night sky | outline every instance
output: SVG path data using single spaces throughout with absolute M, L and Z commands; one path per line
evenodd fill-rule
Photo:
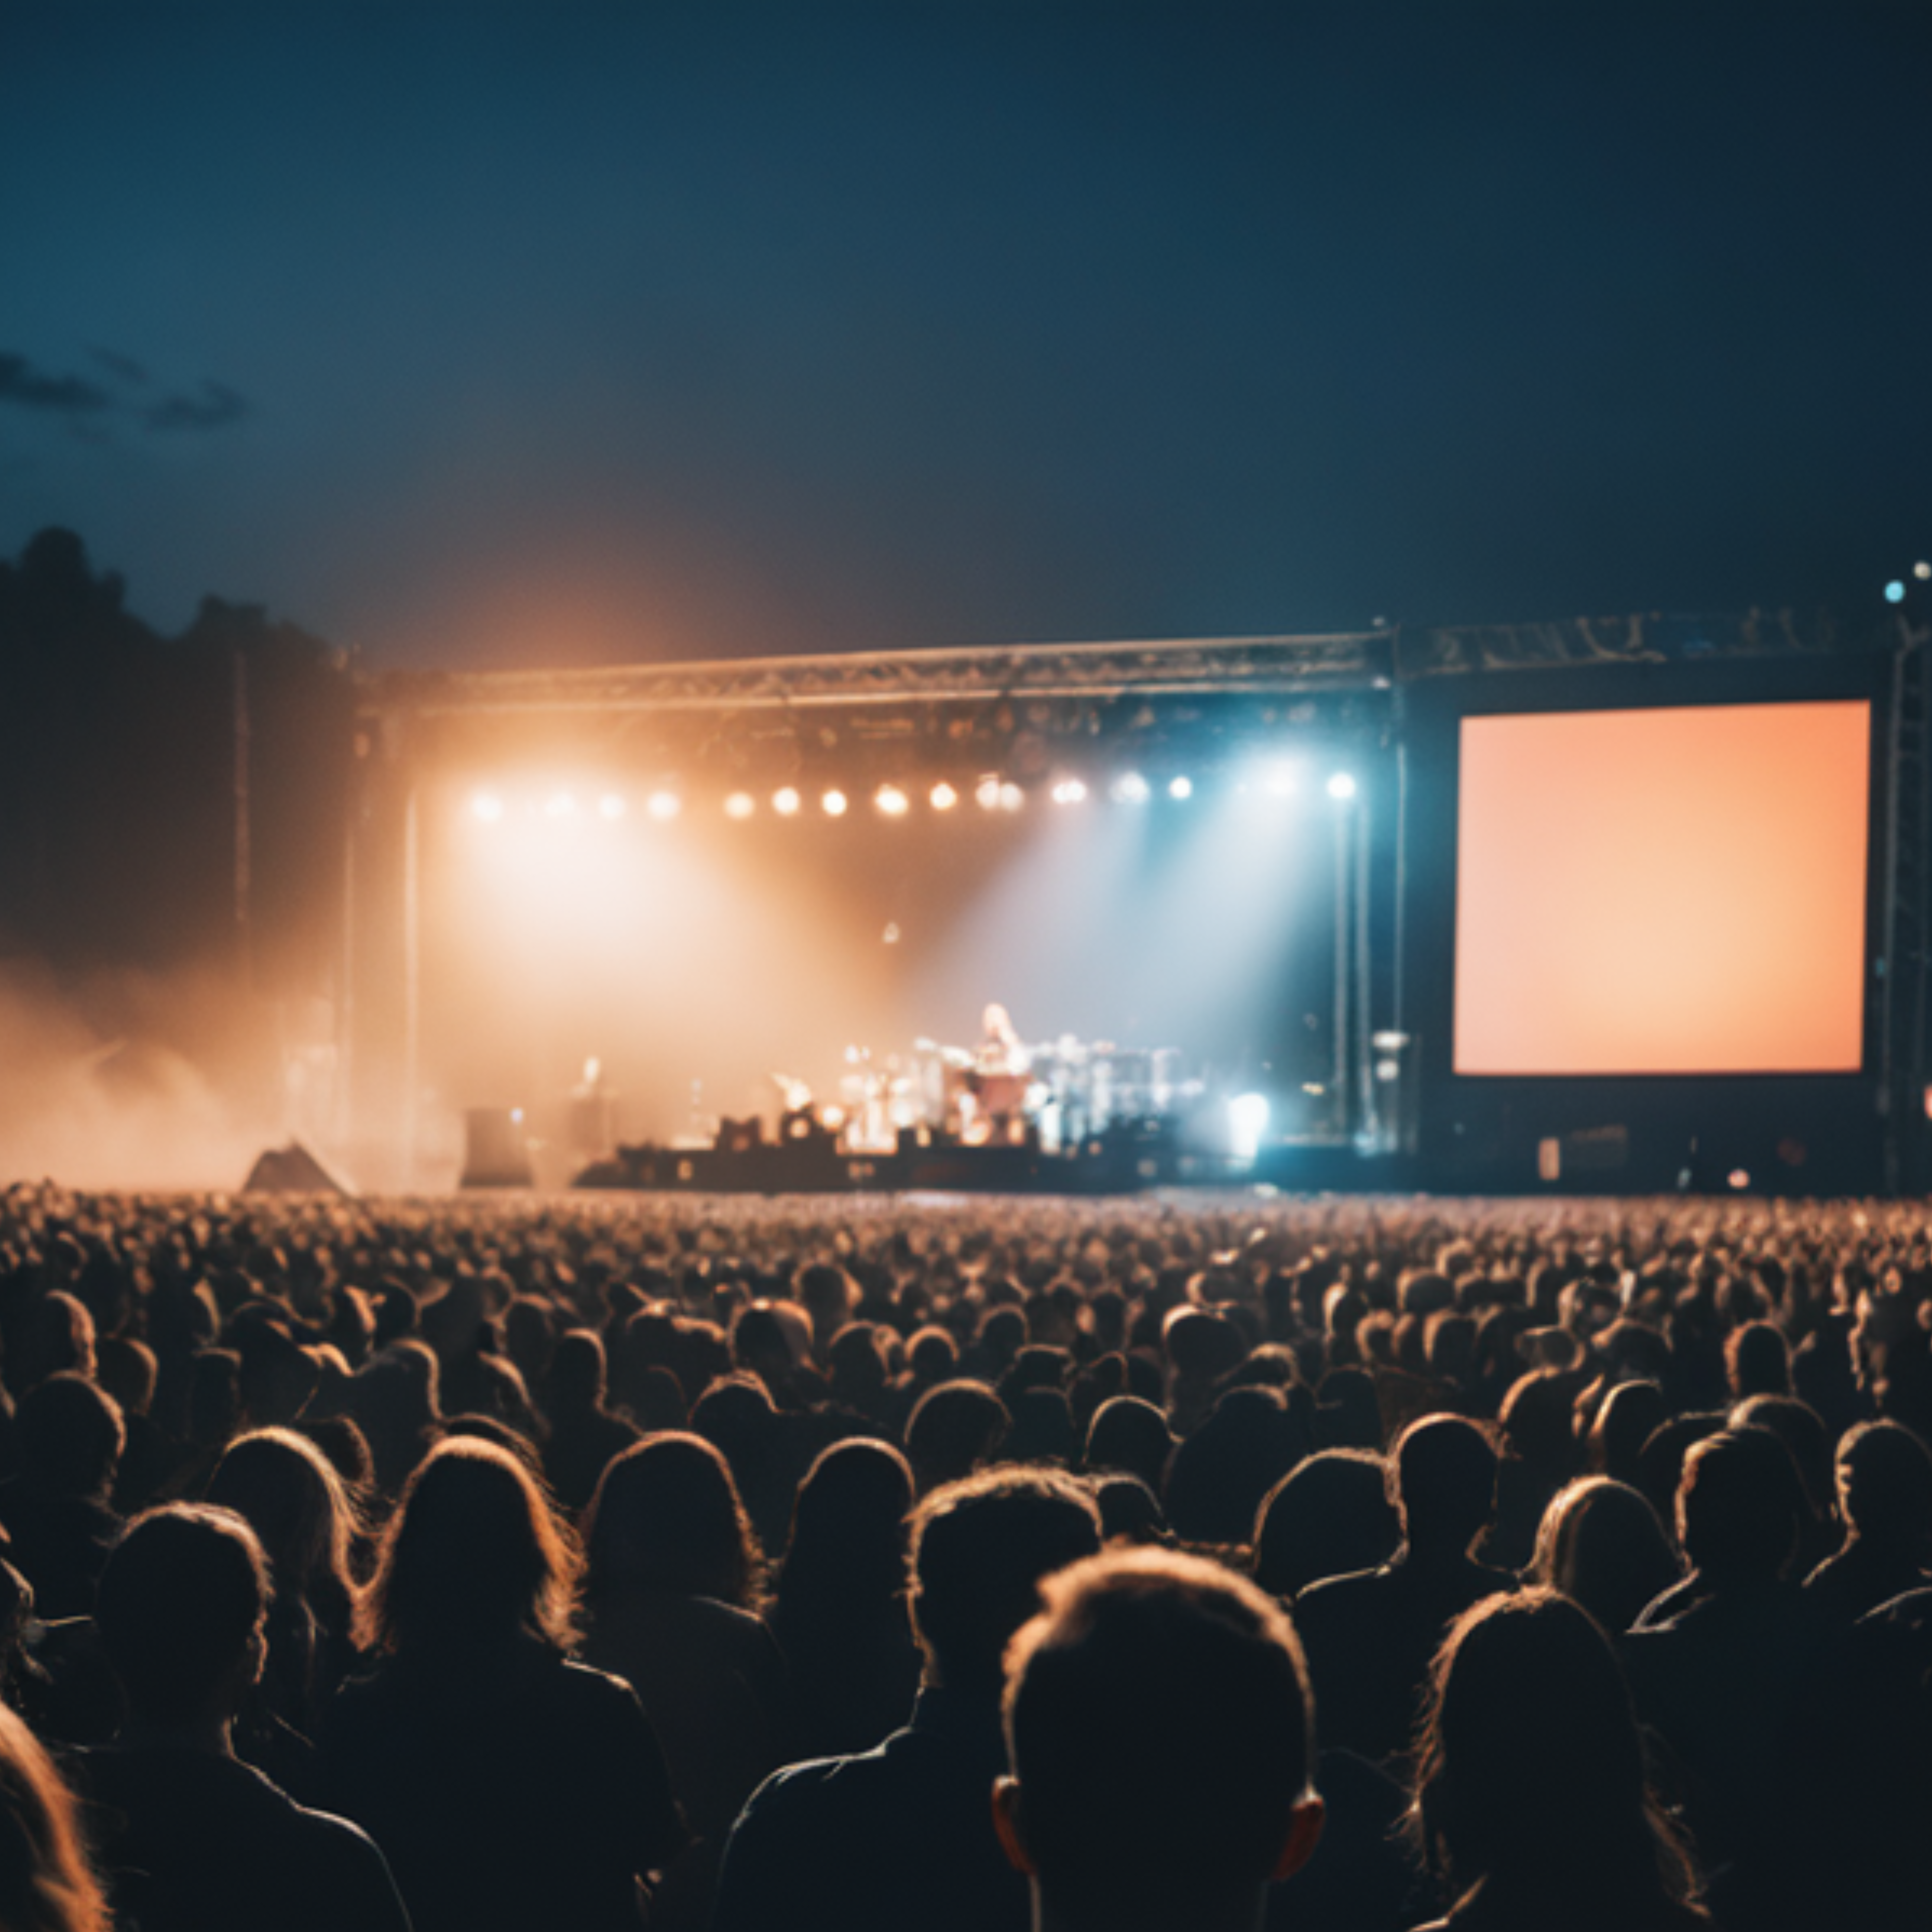
M 1882 584 L 1932 547 L 1932 7 L 1755 4 L 1107 5 L 334 5 L 12 0 L 0 11 L 0 554 L 53 522 L 77 529 L 151 622 L 178 628 L 205 592 L 257 602 L 380 663 L 530 664 L 1078 638 L 1234 634 L 1790 604 L 1875 615 Z

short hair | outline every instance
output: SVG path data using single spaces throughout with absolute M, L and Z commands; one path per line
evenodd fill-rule
M 1090 1492 L 1082 1484 L 1060 1472 L 1029 1466 L 983 1471 L 936 1490 L 915 1511 L 913 1521 L 911 1606 L 916 1630 L 926 1657 L 928 1681 L 957 1688 L 997 1685 L 1006 1643 L 1039 1606 L 1037 1588 L 1040 1578 L 1099 1551 L 1100 1518 Z
M 1247 1580 L 1202 1558 L 1146 1549 L 1113 1551 L 1063 1570 L 1040 1586 L 1046 1606 L 1016 1636 L 1009 1654 L 1005 1711 L 1010 1763 L 1019 1784 L 1019 1827 L 1043 1898 L 1058 1906 L 1077 1900 L 1079 1922 L 1118 1924 L 1184 1923 L 1191 1902 L 1232 1898 L 1268 1880 L 1282 1851 L 1292 1811 L 1311 1791 L 1315 1748 L 1312 1706 L 1300 1643 L 1282 1610 Z
M 1412 1424 L 1399 1438 L 1391 1457 L 1394 1495 L 1408 1538 L 1454 1545 L 1464 1550 L 1493 1516 L 1498 1457 L 1488 1436 L 1474 1424 L 1460 1418 L 1433 1414 Z
M 133 1520 L 110 1556 L 98 1586 L 94 1621 L 104 1653 L 135 1717 L 162 1724 L 188 1722 L 199 1714 L 263 1622 L 272 1592 L 268 1562 L 254 1530 L 233 1511 L 202 1504 L 170 1504 L 149 1510 Z
M 1802 1486 L 1796 1467 L 1784 1442 L 1767 1430 L 1748 1425 L 1725 1429 L 1694 1446 L 1685 1459 L 1676 1502 L 1680 1544 L 1694 1568 L 1714 1574 L 1774 1578 L 1787 1566 L 1796 1549 L 1804 1507 Z
M 1914 1432 L 1895 1421 L 1862 1420 L 1846 1432 L 1836 1453 L 1836 1478 L 1842 1515 L 1855 1533 L 1883 1537 L 1923 1536 L 1932 1528 L 1932 1456 Z
M 358 1609 L 357 1635 L 364 1646 L 395 1653 L 522 1633 L 560 1650 L 568 1648 L 576 1637 L 574 1614 L 583 1561 L 575 1534 L 556 1514 L 538 1480 L 509 1450 L 482 1439 L 452 1437 L 437 1443 L 412 1474 L 383 1535 L 375 1576 Z
M 104 1497 L 125 1448 L 125 1427 L 120 1406 L 96 1384 L 74 1371 L 62 1371 L 37 1385 L 21 1400 L 16 1424 L 18 1450 L 22 1472 L 59 1495 Z
M 907 1423 L 904 1444 L 910 1461 L 921 1483 L 931 1486 L 966 1476 L 996 1453 L 1010 1426 L 1010 1415 L 997 1394 L 982 1383 L 962 1378 L 940 1384 L 925 1391 L 914 1407 Z

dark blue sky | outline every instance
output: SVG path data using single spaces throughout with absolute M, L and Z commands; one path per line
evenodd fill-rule
M 52 521 L 78 528 L 152 621 L 176 628 L 206 590 L 256 602 L 383 662 L 520 662 L 1335 628 L 1790 604 L 1869 613 L 1882 584 L 1932 544 L 1932 7 L 1606 4 L 1275 6 L 535 4 L 188 6 L 13 0 L 0 14 L 0 553 Z

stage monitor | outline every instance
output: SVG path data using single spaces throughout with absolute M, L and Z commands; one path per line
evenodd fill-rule
M 1857 1073 L 1862 1062 L 1872 705 L 1860 700 L 1468 716 L 1461 720 L 1453 1064 L 1457 1075 L 1492 1076 Z

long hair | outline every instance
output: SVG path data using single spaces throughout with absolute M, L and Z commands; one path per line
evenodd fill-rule
M 352 1607 L 358 1594 L 352 1574 L 351 1550 L 357 1515 L 339 1474 L 315 1444 L 292 1430 L 277 1427 L 254 1431 L 239 1438 L 225 1451 L 208 1485 L 206 1499 L 211 1504 L 232 1509 L 254 1527 L 270 1561 L 277 1598 L 332 1598 L 323 1608 Z
M 1459 1618 L 1436 1656 L 1419 1732 L 1411 1826 L 1427 1857 L 1460 1898 L 1485 1887 L 1527 1893 L 1562 1907 L 1575 1922 L 1635 1923 L 1687 1898 L 1694 1887 L 1689 1852 L 1649 1792 L 1640 1737 L 1620 1664 L 1600 1627 L 1581 1606 L 1553 1590 L 1535 1589 L 1486 1599 Z
M 626 1588 L 651 1588 L 709 1598 L 746 1610 L 755 1607 L 760 1582 L 757 1548 L 749 1520 L 726 1459 L 711 1443 L 689 1432 L 665 1431 L 645 1436 L 608 1464 L 584 1519 L 590 1594 L 594 1599 Z
M 492 1442 L 452 1437 L 436 1444 L 411 1477 L 382 1538 L 375 1575 L 358 1610 L 357 1637 L 364 1647 L 400 1654 L 499 1642 L 522 1636 L 565 1651 L 577 1640 L 575 1614 L 584 1562 L 578 1540 L 528 1470 L 513 1455 Z
M 46 1752 L 14 1712 L 0 1704 L 0 1923 L 10 1932 L 107 1932 L 110 1923 L 103 1891 L 90 1868 L 77 1822 L 76 1804 Z
M 1588 1611 L 1606 1630 L 1616 1635 L 1630 1629 L 1647 1604 L 1678 1581 L 1682 1573 L 1676 1553 L 1653 1507 L 1641 1492 L 1606 1476 L 1592 1476 L 1570 1481 L 1550 1501 L 1539 1526 L 1532 1569 L 1535 1582 L 1561 1592 Z
M 899 1451 L 877 1440 L 860 1438 L 833 1444 L 820 1454 L 800 1487 L 794 1508 L 791 1536 L 780 1573 L 776 1595 L 778 1615 L 787 1619 L 820 1612 L 843 1616 L 854 1606 L 884 1606 L 908 1589 L 908 1550 L 914 1487 L 910 1468 Z

